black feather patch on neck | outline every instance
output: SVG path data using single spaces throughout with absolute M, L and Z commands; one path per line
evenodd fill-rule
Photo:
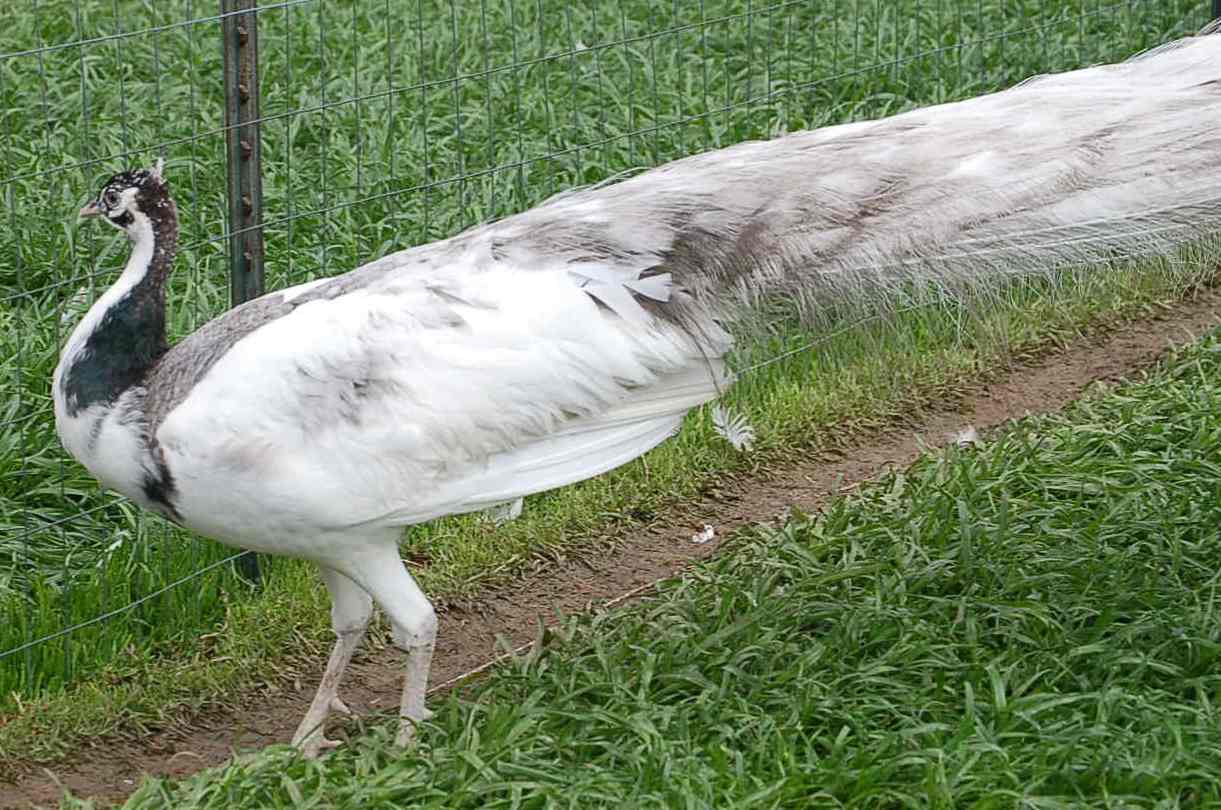
M 74 361 L 66 370 L 62 384 L 67 410 L 73 416 L 93 405 L 114 403 L 122 393 L 142 382 L 150 370 L 167 350 L 165 284 L 176 253 L 178 230 L 175 206 L 163 182 L 146 172 L 129 172 L 112 179 L 107 187 L 118 185 L 139 188 L 136 198 L 139 209 L 149 220 L 154 238 L 152 256 L 143 275 L 127 294 L 111 305 L 85 340 Z M 123 212 L 129 222 L 135 219 L 131 213 Z
M 110 404 L 117 400 L 122 393 L 141 381 L 149 369 L 168 349 L 165 333 L 164 289 L 154 289 L 147 276 L 125 296 L 108 309 L 95 330 L 90 334 L 76 360 L 66 371 L 62 384 L 69 415 L 75 415 L 95 404 Z

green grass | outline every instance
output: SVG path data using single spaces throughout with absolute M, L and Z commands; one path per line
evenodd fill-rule
M 318 3 L 269 9 L 262 19 L 269 287 L 346 269 L 389 250 L 449 235 L 465 225 L 521 209 L 565 188 L 747 138 L 878 115 L 997 89 L 1034 73 L 1114 59 L 1193 30 L 1205 19 L 1204 3 L 1121 4 L 1020 2 L 776 3 L 722 0 L 700 4 L 592 3 Z M 290 562 L 271 564 L 267 591 L 254 595 L 224 565 L 184 587 L 153 593 L 231 553 L 150 518 L 106 494 L 60 450 L 51 424 L 48 383 L 69 315 L 103 287 L 125 248 L 109 231 L 72 225 L 75 210 L 109 172 L 165 152 L 183 214 L 184 250 L 174 284 L 172 332 L 184 335 L 224 307 L 223 148 L 217 22 L 173 23 L 214 14 L 214 3 L 50 2 L 10 15 L 0 33 L 0 132 L 8 245 L 0 254 L 0 422 L 0 653 L 146 598 L 138 609 L 0 659 L 0 757 L 52 757 L 85 735 L 163 721 L 293 665 L 289 649 L 307 653 L 326 638 L 325 604 L 310 569 Z M 699 415 L 677 442 L 618 473 L 530 501 L 526 520 L 497 534 L 475 519 L 443 521 L 410 534 L 405 547 L 428 591 L 443 599 L 465 596 L 541 554 L 579 549 L 612 526 L 692 494 L 710 478 L 894 416 L 1022 348 L 1178 296 L 1197 279 L 1198 262 L 1015 286 L 984 307 L 930 306 L 884 324 L 864 324 L 748 379 L 736 395 L 760 430 L 760 454 L 744 460 L 723 446 Z M 24 50 L 105 37 L 32 55 Z M 776 351 L 811 336 L 790 336 L 765 349 Z
M 1221 804 L 1221 423 L 1221 331 L 1170 357 L 1151 377 L 1081 401 L 1063 414 L 1026 419 L 990 442 L 925 456 L 914 465 L 777 531 L 754 530 L 737 535 L 731 552 L 664 586 L 659 595 L 629 609 L 570 619 L 536 648 L 439 705 L 413 752 L 394 749 L 392 726 L 379 722 L 322 762 L 306 762 L 282 746 L 178 783 L 151 780 L 125 805 L 130 808 L 333 807 L 543 808 L 864 807 L 1203 807 Z

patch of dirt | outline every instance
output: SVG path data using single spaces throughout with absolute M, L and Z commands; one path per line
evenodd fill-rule
M 682 505 L 627 533 L 611 553 L 554 563 L 468 605 L 443 612 L 432 676 L 435 692 L 499 657 L 498 637 L 517 647 L 534 639 L 540 621 L 610 605 L 647 591 L 650 584 L 716 552 L 723 539 L 742 526 L 783 518 L 793 506 L 812 513 L 833 493 L 914 461 L 923 449 L 943 445 L 969 425 L 982 432 L 1028 414 L 1061 409 L 1097 381 L 1115 381 L 1153 363 L 1170 345 L 1185 343 L 1221 323 L 1221 291 L 1204 290 L 1194 300 L 1149 321 L 1122 324 L 1114 330 L 997 371 L 989 381 L 884 432 L 851 440 L 843 447 L 749 477 L 728 478 L 702 500 Z M 315 683 L 286 686 L 280 693 L 252 697 L 245 711 L 205 713 L 186 727 L 150 734 L 142 740 L 108 739 L 48 769 L 31 763 L 17 769 L 25 774 L 16 784 L 0 786 L 0 807 L 15 808 L 57 803 L 63 786 L 101 803 L 122 801 L 145 773 L 178 778 L 227 761 L 233 753 L 288 741 L 309 702 Z M 403 660 L 394 649 L 373 649 L 355 661 L 346 676 L 343 698 L 357 714 L 392 710 L 397 704 Z M 715 527 L 716 537 L 700 545 L 691 539 L 706 523 Z

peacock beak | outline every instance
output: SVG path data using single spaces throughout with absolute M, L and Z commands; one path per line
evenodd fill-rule
M 102 209 L 96 200 L 90 202 L 80 209 L 79 214 L 80 218 L 89 218 L 98 216 L 102 213 Z

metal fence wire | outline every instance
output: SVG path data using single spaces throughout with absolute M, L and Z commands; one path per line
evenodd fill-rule
M 261 220 L 268 290 L 346 270 L 392 250 L 452 235 L 466 226 L 527 208 L 556 192 L 738 141 L 869 117 L 1000 89 L 1032 74 L 1115 60 L 1198 29 L 1214 11 L 1207 0 L 892 0 L 589 0 L 287 0 L 259 3 L 256 101 L 233 105 L 226 120 L 226 75 L 222 43 L 228 14 L 212 0 L 35 0 L 8 8 L 0 35 L 2 187 L 8 238 L 0 248 L 0 332 L 4 361 L 0 453 L 0 718 L 26 698 L 55 691 L 115 663 L 130 647 L 198 637 L 223 618 L 227 600 L 245 587 L 227 564 L 233 550 L 188 535 L 104 491 L 60 449 L 53 427 L 49 383 L 63 338 L 124 260 L 126 244 L 112 229 L 76 226 L 74 213 L 110 173 L 164 157 L 180 209 L 183 244 L 171 291 L 173 336 L 186 334 L 229 305 L 230 240 Z M 263 161 L 257 176 L 230 176 L 252 125 L 258 124 Z M 241 125 L 236 151 L 228 133 Z

